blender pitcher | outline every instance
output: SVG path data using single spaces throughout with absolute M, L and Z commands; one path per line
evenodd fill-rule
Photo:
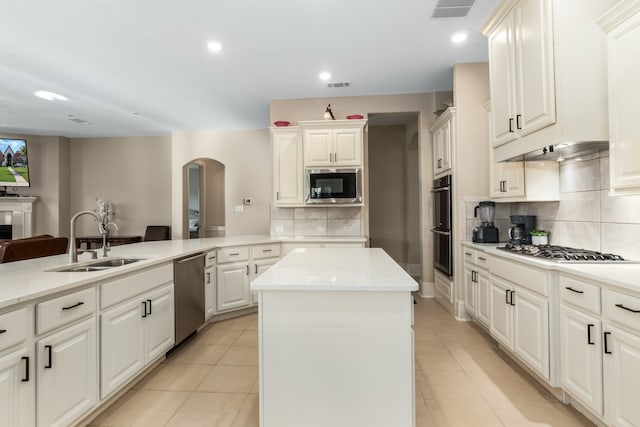
M 494 219 L 495 215 L 495 202 L 489 201 L 481 201 L 474 209 L 474 217 L 478 217 L 478 210 L 480 214 L 481 225 L 483 226 L 488 225 L 493 226 Z

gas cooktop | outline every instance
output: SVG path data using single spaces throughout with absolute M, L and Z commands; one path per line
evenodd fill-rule
M 622 256 L 614 254 L 575 248 L 551 245 L 528 245 L 524 244 L 516 245 L 508 243 L 503 247 L 497 247 L 499 249 L 523 255 L 531 256 L 550 261 L 561 263 L 633 263 L 634 261 L 625 260 Z

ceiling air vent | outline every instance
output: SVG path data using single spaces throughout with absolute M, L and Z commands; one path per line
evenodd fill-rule
M 71 117 L 73 118 L 68 118 L 68 120 L 82 125 L 91 125 L 92 123 L 82 119 L 75 117 Z
M 432 18 L 450 18 L 465 17 L 469 12 L 475 3 L 476 0 L 439 0 L 432 14 Z
M 346 88 L 350 87 L 350 82 L 331 82 L 327 84 L 328 89 L 329 88 Z

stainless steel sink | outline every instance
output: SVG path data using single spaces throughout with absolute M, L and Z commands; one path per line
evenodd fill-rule
M 101 271 L 123 266 L 140 261 L 145 260 L 140 258 L 115 258 L 113 259 L 101 260 L 85 263 L 82 265 L 77 265 L 67 266 L 50 270 L 47 271 L 60 272 L 92 272 Z

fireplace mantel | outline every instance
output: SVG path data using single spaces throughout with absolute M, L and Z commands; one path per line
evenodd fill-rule
M 37 197 L 27 196 L 6 196 L 0 198 L 0 224 L 7 225 L 12 225 L 12 231 L 13 239 L 28 237 L 32 236 L 33 230 L 33 205 L 38 199 Z

